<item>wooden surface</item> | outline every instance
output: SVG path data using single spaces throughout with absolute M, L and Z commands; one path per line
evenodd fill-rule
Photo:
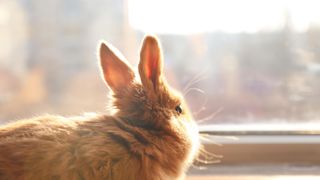
M 320 135 L 305 135 L 299 134 L 297 135 L 238 135 L 231 138 L 220 136 L 220 139 L 215 136 L 209 140 L 211 141 L 204 144 L 206 150 L 212 153 L 224 156 L 221 160 L 221 164 L 239 164 L 243 165 L 254 164 L 301 164 L 309 164 L 320 165 Z M 215 143 L 220 144 L 220 146 L 215 144 Z
M 201 164 L 199 165 L 205 168 L 190 168 L 189 175 L 185 180 L 320 180 L 320 135 L 305 135 L 301 134 L 293 135 L 276 135 L 268 134 L 266 135 L 238 135 L 230 137 L 216 136 L 204 145 L 206 150 L 217 155 L 222 155 L 223 157 L 220 163 L 212 164 Z

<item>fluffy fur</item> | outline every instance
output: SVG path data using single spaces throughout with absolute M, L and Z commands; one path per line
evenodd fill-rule
M 186 170 L 197 153 L 199 145 L 199 140 L 197 127 L 189 114 L 188 109 L 181 96 L 168 86 L 162 74 L 162 52 L 157 39 L 153 36 L 146 36 L 143 42 L 141 50 L 139 68 L 140 82 L 131 68 L 121 54 L 114 47 L 104 42 L 100 44 L 99 57 L 104 79 L 113 92 L 113 99 L 112 104 L 116 110 L 115 114 L 77 117 L 44 116 L 18 122 L 4 126 L 0 128 L 0 179 L 30 179 L 34 180 L 41 179 L 80 180 L 84 179 L 145 180 L 179 179 L 183 177 Z M 175 109 L 180 105 L 182 113 Z

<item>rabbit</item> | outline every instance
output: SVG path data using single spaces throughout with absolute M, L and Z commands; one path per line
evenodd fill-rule
M 92 180 L 96 179 L 119 180 L 163 180 L 184 179 L 186 171 L 198 153 L 200 145 L 198 128 L 190 113 L 182 96 L 168 85 L 163 74 L 163 56 L 159 40 L 155 35 L 146 35 L 142 43 L 140 54 L 140 61 L 138 67 L 138 73 L 135 73 L 125 59 L 116 48 L 104 41 L 100 43 L 98 53 L 100 65 L 102 72 L 102 78 L 110 89 L 112 94 L 111 104 L 115 110 L 109 114 L 68 117 L 49 115 L 19 121 L 0 127 L 0 179 L 29 180 L 47 180 L 51 179 L 58 180 Z

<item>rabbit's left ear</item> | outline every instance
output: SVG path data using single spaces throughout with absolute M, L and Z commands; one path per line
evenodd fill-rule
M 100 45 L 99 53 L 100 59 L 100 63 L 103 74 L 104 79 L 111 89 L 115 92 L 120 90 L 126 87 L 131 84 L 134 80 L 134 73 L 122 54 L 115 48 L 110 44 L 103 42 Z
M 156 37 L 152 36 L 146 36 L 143 42 L 140 54 L 139 72 L 142 84 L 146 90 L 147 91 L 155 93 L 158 91 L 162 81 L 161 76 L 163 68 L 163 61 L 161 48 L 159 43 Z

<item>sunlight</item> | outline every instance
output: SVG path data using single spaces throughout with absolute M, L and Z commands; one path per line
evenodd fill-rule
M 299 175 L 295 176 L 276 176 L 270 179 L 271 180 L 318 180 L 319 178 L 319 176 L 315 176 L 307 175 L 304 176 Z
M 320 1 L 312 0 L 308 1 L 296 0 L 271 0 L 267 1 L 255 0 L 240 0 L 242 1 L 227 0 L 222 1 L 214 0 L 129 0 L 128 4 L 130 25 L 137 29 L 148 33 L 180 34 L 201 33 L 206 32 L 219 31 L 233 33 L 245 32 L 252 33 L 259 31 L 270 31 L 280 29 L 288 23 L 297 31 L 305 31 L 311 25 L 320 25 L 320 12 L 318 9 Z

